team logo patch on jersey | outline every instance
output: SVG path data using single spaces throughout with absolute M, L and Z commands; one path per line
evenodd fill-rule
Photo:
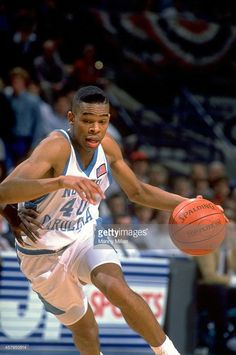
M 101 164 L 96 170 L 96 174 L 97 178 L 98 178 L 103 175 L 106 174 L 107 171 L 105 163 Z

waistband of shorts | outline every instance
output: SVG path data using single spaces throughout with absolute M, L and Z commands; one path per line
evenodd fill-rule
M 62 252 L 69 247 L 70 244 L 67 245 L 61 248 L 56 250 L 44 249 L 28 249 L 23 247 L 16 243 L 15 247 L 16 249 L 16 251 L 18 251 L 24 254 L 29 255 L 39 255 L 52 254 L 56 254 L 60 252 Z

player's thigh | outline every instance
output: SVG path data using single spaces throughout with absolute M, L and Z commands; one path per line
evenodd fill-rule
M 112 263 L 107 263 L 98 266 L 94 268 L 91 274 L 91 279 L 93 284 L 109 299 L 115 295 L 119 297 L 126 297 L 126 295 L 130 293 L 130 289 L 124 277 L 123 271 L 119 265 Z
M 109 264 L 108 268 L 117 270 L 117 274 L 122 275 L 121 266 L 120 261 L 118 255 L 115 250 L 111 247 L 102 248 L 98 248 L 90 247 L 80 260 L 77 270 L 79 280 L 85 283 L 89 284 L 94 283 L 91 278 L 94 273 L 94 270 L 101 266 L 107 267 L 105 266 Z

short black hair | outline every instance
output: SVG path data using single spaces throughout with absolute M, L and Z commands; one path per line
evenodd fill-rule
M 72 112 L 75 113 L 77 108 L 81 102 L 90 103 L 96 103 L 109 104 L 109 100 L 108 97 L 104 91 L 100 88 L 96 86 L 88 85 L 90 86 L 85 86 L 80 88 L 75 94 L 72 103 Z

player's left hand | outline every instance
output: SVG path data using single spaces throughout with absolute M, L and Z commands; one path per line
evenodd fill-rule
M 11 224 L 11 229 L 15 237 L 19 243 L 20 243 L 23 247 L 25 244 L 22 237 L 23 233 L 25 235 L 31 240 L 35 243 L 36 243 L 40 236 L 39 237 L 38 229 L 42 227 L 38 221 L 36 219 L 39 213 L 32 209 L 21 208 L 17 213 L 17 222 L 13 224 Z
M 99 185 L 96 184 L 95 181 L 88 178 L 83 177 L 66 175 L 67 176 L 60 176 L 59 179 L 62 188 L 67 188 L 75 190 L 78 194 L 82 200 L 87 201 L 92 204 L 94 205 L 97 203 L 97 199 L 100 198 L 104 200 L 105 196 L 102 190 Z
M 12 204 L 7 204 L 2 211 L 2 215 L 5 217 L 8 222 L 15 237 L 20 244 L 24 246 L 24 242 L 21 234 L 27 235 L 35 243 L 39 237 L 38 229 L 42 227 L 36 219 L 39 213 L 32 209 L 21 208 L 19 211 L 16 205 Z
M 37 241 L 40 237 L 38 230 L 43 227 L 41 225 L 36 219 L 38 215 L 38 212 L 33 209 L 27 208 L 21 208 L 18 212 L 18 217 L 20 221 L 19 227 L 15 228 L 13 226 L 14 230 L 13 231 L 16 237 L 19 242 L 24 244 L 23 240 L 21 236 L 22 232 L 29 237 L 28 238 L 34 242 L 38 242 Z
M 221 210 L 224 215 L 226 223 L 229 223 L 229 221 L 227 217 L 225 216 L 223 207 L 222 206 L 217 204 L 216 206 Z M 203 198 L 203 196 L 201 195 L 199 195 L 195 198 Z

